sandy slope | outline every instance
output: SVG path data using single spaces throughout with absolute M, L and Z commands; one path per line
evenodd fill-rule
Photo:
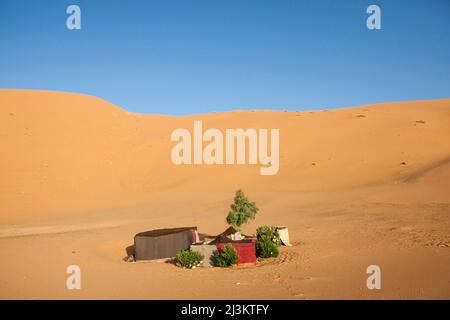
M 450 138 L 450 100 L 441 100 L 395 103 L 337 110 L 306 112 L 240 111 L 183 117 L 132 114 L 97 98 L 83 95 L 38 91 L 0 90 L 0 255 L 0 298 L 294 298 L 450 298 Z M 164 263 L 136 264 L 124 263 L 121 259 L 136 232 L 159 227 L 197 225 L 202 231 L 213 233 L 222 231 L 229 203 L 236 188 L 242 188 L 261 209 L 258 218 L 245 229 L 250 233 L 260 224 L 288 224 L 295 247 L 284 249 L 279 258 L 251 266 L 242 266 L 229 270 L 181 270 Z M 274 176 L 259 176 L 259 165 L 231 166 L 174 166 L 170 160 L 170 133 L 176 128 L 192 128 L 193 120 L 202 120 L 205 128 L 280 128 L 280 172 Z M 65 290 L 65 268 L 70 264 L 78 264 L 82 269 L 83 288 L 79 291 Z M 376 263 L 382 268 L 382 291 L 370 291 L 365 287 L 366 267 Z

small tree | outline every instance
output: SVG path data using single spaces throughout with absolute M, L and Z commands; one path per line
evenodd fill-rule
M 243 192 L 241 190 L 237 190 L 233 202 L 230 206 L 231 210 L 228 215 L 226 219 L 227 223 L 239 230 L 241 225 L 245 224 L 250 220 L 254 219 L 259 209 L 256 206 L 254 202 L 250 202 Z

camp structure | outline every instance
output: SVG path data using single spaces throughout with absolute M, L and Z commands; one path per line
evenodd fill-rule
M 189 249 L 192 244 L 198 241 L 197 227 L 185 227 L 183 228 L 176 228 L 152 230 L 136 234 L 134 238 L 134 252 L 136 261 L 162 259 L 175 257 L 178 252 L 182 250 Z
M 217 243 L 216 246 L 218 250 L 222 250 L 227 244 L 231 244 L 235 249 L 238 255 L 238 264 L 247 263 L 256 263 L 256 239 L 243 239 L 245 240 L 232 241 L 227 243 L 221 242 L 223 243 Z
M 228 228 L 209 242 L 209 244 L 226 243 L 233 241 L 234 241 L 242 240 L 250 237 L 243 235 L 233 227 L 231 226 Z
M 217 250 L 217 249 L 216 245 L 213 245 L 201 243 L 200 244 L 196 243 L 191 245 L 190 248 L 191 251 L 198 252 L 203 256 L 203 258 L 201 266 L 206 267 L 213 267 L 214 265 L 213 258 L 214 254 Z
M 227 244 L 231 244 L 235 249 L 238 255 L 238 263 L 256 263 L 256 238 L 248 236 L 242 234 L 232 227 L 230 227 L 217 236 L 215 239 L 207 244 L 215 244 L 218 250 L 222 250 Z
M 278 226 L 277 229 L 282 244 L 286 246 L 293 246 L 290 244 L 289 237 L 288 227 L 284 226 Z

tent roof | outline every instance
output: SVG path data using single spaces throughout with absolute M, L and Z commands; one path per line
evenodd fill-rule
M 253 238 L 243 235 L 247 238 L 246 239 L 238 240 L 233 240 L 227 237 L 230 235 L 234 234 L 239 231 L 234 228 L 234 227 L 231 226 L 228 228 L 216 237 L 213 241 L 209 242 L 209 244 L 226 243 L 244 243 L 251 242 Z
M 135 235 L 135 237 L 156 237 L 171 234 L 182 232 L 188 230 L 197 230 L 197 227 L 182 227 L 180 228 L 173 228 L 159 229 L 148 231 L 142 232 Z

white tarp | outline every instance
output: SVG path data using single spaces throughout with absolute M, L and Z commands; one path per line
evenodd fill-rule
M 232 240 L 237 241 L 245 239 L 245 236 L 242 235 L 241 232 L 236 232 L 236 233 L 228 235 L 227 237 Z
M 281 243 L 286 246 L 293 246 L 290 244 L 289 237 L 289 233 L 288 228 L 284 226 L 279 226 L 281 227 L 277 227 L 278 232 L 280 237 Z

